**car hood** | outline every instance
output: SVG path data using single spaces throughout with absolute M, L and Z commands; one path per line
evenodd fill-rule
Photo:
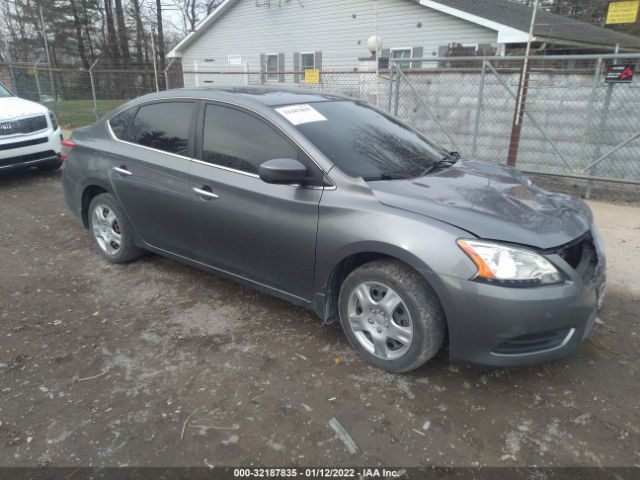
M 9 120 L 16 118 L 19 118 L 32 115 L 46 114 L 48 110 L 47 108 L 35 102 L 15 97 L 2 97 L 0 100 L 0 121 Z
M 472 160 L 460 160 L 456 164 L 433 175 L 407 180 L 367 182 L 376 197 L 382 204 L 427 216 L 461 228 L 481 238 L 503 241 L 547 249 L 565 244 L 579 237 L 588 231 L 593 220 L 589 207 L 582 201 L 567 195 L 548 192 L 534 185 L 526 176 L 514 169 Z

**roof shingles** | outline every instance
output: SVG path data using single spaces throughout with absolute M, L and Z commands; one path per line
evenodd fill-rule
M 624 48 L 640 48 L 640 37 L 636 37 L 550 13 L 545 10 L 539 9 L 533 35 L 545 38 L 593 44 L 600 44 L 614 47 L 617 43 Z M 530 27 L 532 8 L 524 5 L 507 0 L 433 0 L 437 3 L 453 8 L 520 30 L 528 32 Z

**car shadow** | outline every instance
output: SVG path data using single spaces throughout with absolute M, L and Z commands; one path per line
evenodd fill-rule
M 60 179 L 62 174 L 62 170 L 47 171 L 41 170 L 34 166 L 33 168 L 19 169 L 4 171 L 0 170 L 0 188 L 7 185 L 18 186 L 23 185 L 44 179 Z

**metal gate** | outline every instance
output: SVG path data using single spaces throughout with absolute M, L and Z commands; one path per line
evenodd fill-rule
M 526 172 L 578 178 L 640 184 L 640 81 L 631 74 L 640 59 L 640 54 L 598 55 L 530 57 L 526 68 L 525 57 L 472 57 L 405 59 L 391 64 L 387 110 L 412 124 L 439 143 L 466 156 L 493 162 L 513 165 Z M 419 61 L 427 68 L 411 69 L 411 62 Z M 614 76 L 626 69 L 627 75 Z

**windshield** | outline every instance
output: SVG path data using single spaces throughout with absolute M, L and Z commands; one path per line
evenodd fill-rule
M 291 112 L 299 106 L 290 106 L 275 109 L 289 119 L 303 134 L 346 174 L 368 180 L 415 178 L 424 175 L 437 163 L 449 155 L 446 151 L 434 145 L 421 134 L 397 120 L 363 103 L 349 101 L 316 102 L 299 107 L 304 109 L 306 117 L 288 117 L 288 111 Z
M 2 84 L 0 82 L 0 98 L 3 97 L 9 97 L 13 96 L 11 92 Z

